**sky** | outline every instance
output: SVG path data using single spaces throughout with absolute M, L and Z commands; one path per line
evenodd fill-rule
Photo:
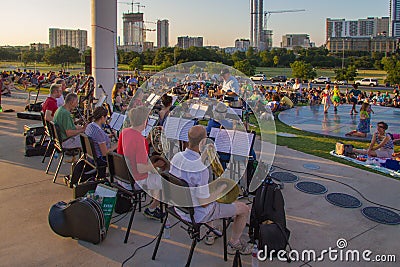
M 204 45 L 214 45 L 222 47 L 234 46 L 234 41 L 241 38 L 250 39 L 250 0 L 133 0 L 146 7 L 140 9 L 144 14 L 144 20 L 154 22 L 158 19 L 168 19 L 170 27 L 170 46 L 174 46 L 177 42 L 177 36 L 204 36 Z M 48 43 L 48 28 L 79 29 L 88 31 L 88 45 L 91 46 L 91 0 L 41 0 L 37 1 L 25 0 L 2 1 L 2 12 L 0 20 L 3 29 L 0 35 L 0 45 L 28 45 L 32 43 Z M 297 33 L 309 34 L 312 42 L 319 46 L 325 43 L 325 24 L 326 18 L 342 18 L 349 20 L 371 17 L 389 17 L 389 0 L 264 0 L 264 11 L 303 9 L 307 11 L 294 13 L 271 14 L 268 23 L 268 29 L 273 30 L 273 46 L 280 46 L 282 35 Z M 118 0 L 118 35 L 122 37 L 122 13 L 131 11 L 130 0 Z M 147 40 L 156 42 L 156 33 L 147 31 Z M 155 29 L 156 25 L 149 23 L 145 26 L 150 29 Z

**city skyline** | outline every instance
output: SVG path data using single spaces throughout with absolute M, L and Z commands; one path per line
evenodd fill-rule
M 140 3 L 146 7 L 139 10 L 144 13 L 144 20 L 155 22 L 159 19 L 169 19 L 169 42 L 171 47 L 176 45 L 178 36 L 203 36 L 205 45 L 227 47 L 233 46 L 236 39 L 250 39 L 250 0 L 242 1 L 234 4 L 227 0 L 213 1 L 209 0 L 195 1 L 171 0 L 167 2 L 159 0 L 141 0 Z M 311 42 L 319 46 L 325 43 L 325 18 L 333 18 L 356 19 L 371 17 L 389 17 L 389 0 L 338 0 L 334 2 L 326 0 L 317 1 L 307 0 L 282 0 L 278 1 L 264 1 L 264 11 L 294 9 L 305 9 L 306 12 L 278 14 L 272 14 L 268 21 L 268 29 L 273 30 L 273 46 L 278 48 L 283 34 L 309 34 Z M 72 0 L 68 1 L 54 0 L 42 0 L 39 5 L 27 0 L 20 0 L 19 2 L 24 8 L 19 9 L 17 16 L 11 12 L 4 12 L 0 19 L 4 28 L 0 45 L 28 45 L 32 43 L 49 43 L 48 34 L 49 28 L 79 29 L 88 31 L 88 45 L 91 46 L 91 37 L 90 0 Z M 130 1 L 125 3 L 118 3 L 118 36 L 123 36 L 122 27 L 122 14 L 131 11 Z M 5 2 L 2 10 L 15 10 L 15 3 Z M 147 41 L 157 42 L 156 32 L 148 32 Z M 148 28 L 154 29 L 157 25 L 147 24 Z M 138 11 L 135 6 L 134 12 Z

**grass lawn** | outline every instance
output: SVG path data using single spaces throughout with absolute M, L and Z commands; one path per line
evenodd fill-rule
M 260 67 L 256 68 L 256 74 L 261 72 L 267 75 L 267 79 L 268 78 L 279 75 L 284 75 L 288 77 L 293 77 L 292 74 L 292 69 L 290 68 L 264 68 Z M 385 71 L 381 70 L 359 70 L 356 79 L 367 78 L 376 78 L 378 79 L 380 84 L 384 84 L 384 82 L 383 81 L 387 74 Z M 333 69 L 317 69 L 317 77 L 322 76 L 330 77 L 333 82 L 335 79 L 335 74 Z

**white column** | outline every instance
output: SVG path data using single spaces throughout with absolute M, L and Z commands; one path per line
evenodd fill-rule
M 95 97 L 99 98 L 103 91 L 96 87 L 101 84 L 108 96 L 107 101 L 111 106 L 111 91 L 117 77 L 117 58 L 116 54 L 117 30 L 117 0 L 91 0 L 91 7 L 92 51 L 92 74 L 95 79 L 96 86 Z

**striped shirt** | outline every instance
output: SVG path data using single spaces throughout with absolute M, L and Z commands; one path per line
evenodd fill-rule
M 106 133 L 101 129 L 99 125 L 94 122 L 91 122 L 87 127 L 85 131 L 85 134 L 93 140 L 96 156 L 97 158 L 102 156 L 102 155 L 99 144 L 105 143 L 108 149 L 109 148 L 111 147 L 110 139 Z
M 392 150 L 394 149 L 394 145 L 393 141 L 391 137 L 387 132 L 385 135 L 387 137 L 389 137 L 389 141 L 381 148 L 388 149 L 392 149 Z M 375 135 L 376 141 L 378 145 L 382 142 L 382 141 L 384 141 L 379 139 L 379 133 L 376 132 Z

